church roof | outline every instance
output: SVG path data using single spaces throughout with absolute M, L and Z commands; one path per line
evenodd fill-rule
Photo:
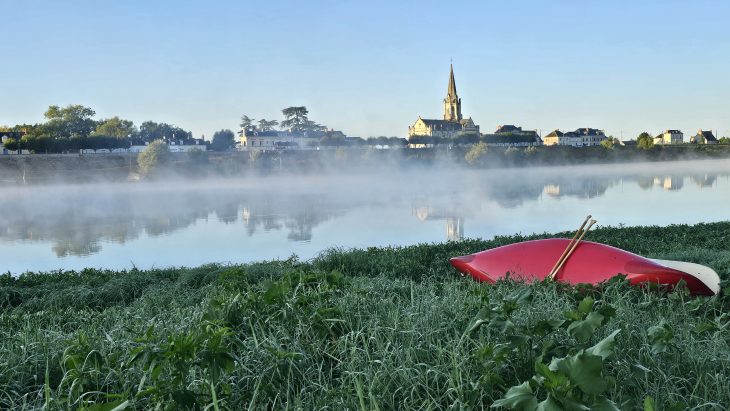
M 448 120 L 430 119 L 421 119 L 426 125 L 434 129 L 440 130 L 461 129 L 461 124 L 457 122 L 447 121 Z

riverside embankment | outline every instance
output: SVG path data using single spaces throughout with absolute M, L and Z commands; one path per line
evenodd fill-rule
M 312 261 L 282 260 L 231 266 L 214 265 L 150 270 L 57 272 L 0 277 L 0 408 L 78 409 L 106 403 L 108 409 L 124 404 L 128 409 L 216 407 L 235 409 L 279 408 L 394 409 L 487 408 L 502 397 L 502 404 L 529 409 L 539 402 L 605 409 L 679 409 L 694 408 L 721 409 L 730 402 L 730 328 L 727 317 L 730 301 L 725 293 L 714 298 L 691 298 L 681 292 L 666 294 L 633 288 L 617 281 L 603 287 L 578 289 L 554 283 L 484 285 L 458 275 L 447 258 L 531 238 L 558 235 L 512 236 L 405 247 L 326 251 Z M 726 282 L 730 275 L 730 222 L 689 226 L 600 228 L 591 232 L 589 238 L 651 257 L 691 261 L 712 266 Z

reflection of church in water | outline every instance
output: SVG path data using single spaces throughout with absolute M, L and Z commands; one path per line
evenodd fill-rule
M 464 219 L 455 212 L 447 210 L 434 208 L 426 206 L 422 206 L 418 207 L 414 207 L 413 212 L 418 219 L 423 222 L 430 220 L 446 220 L 446 239 L 449 241 L 461 241 L 464 237 Z

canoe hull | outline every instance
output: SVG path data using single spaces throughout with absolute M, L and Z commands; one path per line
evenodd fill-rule
M 713 295 L 718 291 L 719 278 L 711 269 L 703 267 L 714 274 L 701 279 L 694 275 L 669 267 L 658 262 L 608 245 L 586 241 L 582 241 L 555 276 L 556 280 L 572 284 L 586 283 L 598 284 L 620 274 L 625 275 L 628 281 L 633 284 L 655 283 L 663 286 L 672 287 L 683 279 L 691 293 L 701 295 Z M 468 274 L 477 280 L 492 283 L 509 275 L 511 279 L 529 282 L 544 280 L 570 242 L 568 239 L 547 239 L 529 241 L 503 246 L 473 254 L 450 259 L 453 266 L 463 273 Z

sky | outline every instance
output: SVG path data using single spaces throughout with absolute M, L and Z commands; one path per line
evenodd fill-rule
M 240 116 L 280 120 L 283 107 L 306 105 L 311 119 L 352 136 L 404 136 L 417 117 L 440 119 L 452 60 L 463 112 L 489 133 L 501 124 L 514 124 L 546 134 L 555 129 L 598 128 L 615 137 L 634 138 L 643 130 L 656 134 L 666 129 L 681 129 L 687 138 L 701 128 L 715 130 L 722 136 L 730 136 L 730 28 L 730 1 L 620 1 L 322 1 L 48 0 L 0 0 L 0 125 L 41 122 L 48 105 L 82 104 L 95 109 L 98 119 L 118 116 L 139 123 L 148 120 L 172 123 L 209 139 L 217 129 L 238 129 Z

